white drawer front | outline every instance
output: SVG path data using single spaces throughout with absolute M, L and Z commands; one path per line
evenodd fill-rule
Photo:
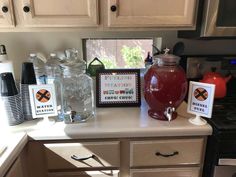
M 44 144 L 45 148 L 47 164 L 48 164 L 48 169 L 63 169 L 86 168 L 94 168 L 115 167 L 119 167 L 120 165 L 120 144 L 117 140 L 113 142 L 106 142 L 72 143 L 58 143 Z M 92 158 L 91 158 L 84 160 L 76 160 L 72 158 L 73 155 L 78 157 L 79 158 L 84 158 L 89 157 L 93 155 L 96 155 Z
M 204 138 L 198 138 L 196 139 L 180 139 L 166 140 L 144 141 L 132 141 L 131 144 L 131 160 L 130 165 L 131 167 L 148 166 L 171 165 L 175 165 L 196 164 L 200 164 L 201 160 L 204 142 Z
M 48 177 L 118 177 L 119 175 L 119 170 L 102 170 L 98 171 L 89 171 L 73 172 L 62 172 L 50 173 L 49 172 Z
M 138 170 L 131 170 L 131 172 L 130 177 L 199 177 L 200 172 L 200 168 L 196 167 L 197 168 L 170 168 L 156 169 Z

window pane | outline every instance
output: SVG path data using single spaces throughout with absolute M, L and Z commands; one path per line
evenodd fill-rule
M 96 57 L 102 61 L 105 66 L 106 69 L 127 68 L 145 68 L 144 61 L 147 56 L 148 52 L 152 52 L 152 49 L 153 39 L 98 39 L 89 39 L 87 40 L 86 41 L 86 56 L 88 65 L 95 57 Z

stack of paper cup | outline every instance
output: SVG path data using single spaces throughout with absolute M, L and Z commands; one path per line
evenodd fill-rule
M 21 102 L 21 98 L 19 93 L 16 87 L 14 79 L 12 73 L 1 73 L 0 76 L 0 103 L 1 115 L 3 112 L 3 116 L 0 116 L 3 118 L 3 122 L 5 122 L 9 125 L 16 125 L 22 123 L 24 120 Z
M 24 118 L 26 120 L 32 120 L 32 114 L 30 101 L 29 90 L 29 85 L 33 85 L 37 83 L 36 82 L 35 72 L 33 67 L 33 63 L 29 62 L 24 62 L 22 65 L 22 72 L 21 79 L 20 90 L 22 98 L 22 102 Z

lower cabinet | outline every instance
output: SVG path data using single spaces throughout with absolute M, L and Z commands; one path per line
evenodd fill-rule
M 32 141 L 28 143 L 28 147 L 29 177 L 200 177 L 202 169 L 206 138 L 204 137 L 169 137 L 167 138 L 125 138 L 106 140 L 108 139 L 100 139 L 83 141 L 77 140 L 69 140 L 65 141 L 61 140 L 49 141 Z
M 9 170 L 5 177 L 24 177 L 22 163 L 20 158 L 18 157 Z
M 11 165 L 7 172 L 4 176 L 5 177 L 28 177 L 28 164 L 26 158 L 26 152 L 24 148 L 22 151 L 17 157 Z

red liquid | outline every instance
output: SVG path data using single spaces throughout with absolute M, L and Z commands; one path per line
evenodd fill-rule
M 150 116 L 157 119 L 163 120 L 167 120 L 167 119 L 164 114 L 165 111 L 167 107 L 172 107 L 177 108 L 181 103 L 185 97 L 185 96 L 187 92 L 187 82 L 184 70 L 181 67 L 177 66 L 163 66 L 153 65 L 147 72 L 144 77 L 144 97 L 150 108 L 148 112 L 149 116 Z M 177 114 L 175 111 L 173 114 L 172 120 L 176 118 Z

